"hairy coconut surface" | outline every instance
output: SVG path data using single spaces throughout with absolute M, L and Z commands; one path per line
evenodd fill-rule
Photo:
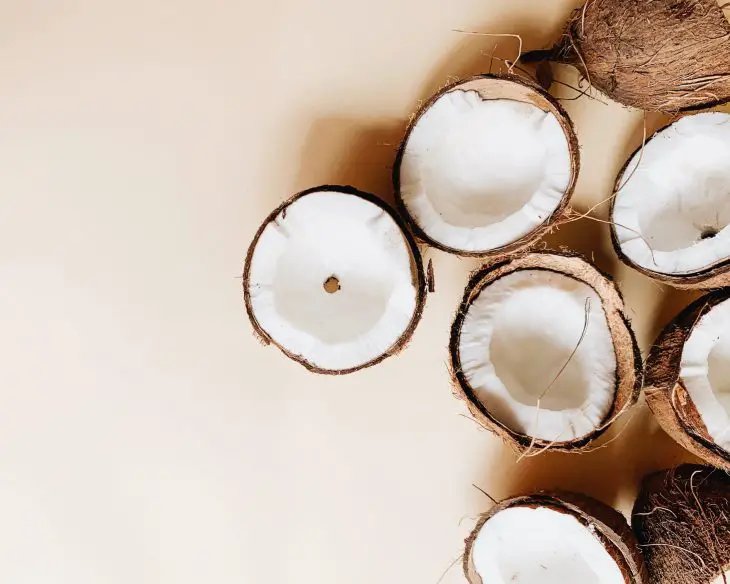
M 422 106 L 411 123 L 397 155 L 393 176 L 397 204 L 421 239 L 445 251 L 462 255 L 483 256 L 514 251 L 534 243 L 563 212 L 573 192 L 579 169 L 579 149 L 571 121 L 559 103 L 533 82 L 514 75 L 483 75 L 449 85 Z
M 452 327 L 450 347 L 451 364 L 457 395 L 465 400 L 471 412 L 478 421 L 521 451 L 538 451 L 548 448 L 570 451 L 586 447 L 637 399 L 641 385 L 641 361 L 635 339 L 624 310 L 623 300 L 611 280 L 581 257 L 556 253 L 531 253 L 486 266 L 471 279 Z
M 618 255 L 627 264 L 649 276 L 679 288 L 711 288 L 730 284 L 730 153 L 730 114 L 721 112 L 707 112 L 687 116 L 667 126 L 658 132 L 641 148 L 634 153 L 618 176 L 610 210 L 612 241 Z
M 587 496 L 573 493 L 541 493 L 508 499 L 498 504 L 481 517 L 471 535 L 467 538 L 463 561 L 464 573 L 471 584 L 573 584 L 642 584 L 645 580 L 645 570 L 636 540 L 624 517 L 608 506 Z
M 683 465 L 678 468 L 653 474 L 645 478 L 633 511 L 633 527 L 641 546 L 649 573 L 651 584 L 725 584 L 730 581 L 730 478 L 726 473 L 714 468 L 694 465 Z
M 730 290 L 726 289 L 714 292 L 699 299 L 677 316 L 662 332 L 653 345 L 646 365 L 645 392 L 647 402 L 663 429 L 680 444 L 709 463 L 730 471 Z
M 248 251 L 243 278 L 244 297 L 248 314 L 255 331 L 263 341 L 277 346 L 288 356 L 316 373 L 342 374 L 350 373 L 375 364 L 401 350 L 410 338 L 422 314 L 426 292 L 426 282 L 420 253 L 404 222 L 379 198 L 350 187 L 325 185 L 308 190 L 294 196 L 272 212 L 259 229 Z
M 730 100 L 730 22 L 719 0 L 588 0 L 585 5 L 574 12 L 562 38 L 549 57 L 556 61 L 574 65 L 592 85 L 619 103 L 645 110 L 667 112 L 707 107 Z

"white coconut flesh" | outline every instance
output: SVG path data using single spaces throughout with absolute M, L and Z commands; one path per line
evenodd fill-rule
M 705 425 L 708 433 L 716 444 L 725 450 L 730 451 L 730 301 L 727 300 L 716 305 L 708 312 L 702 316 L 691 332 L 684 345 L 680 369 L 680 377 Z
M 636 265 L 662 274 L 685 275 L 706 269 L 730 257 L 730 113 L 710 112 L 685 117 L 659 133 L 645 145 L 643 155 L 637 153 L 627 166 L 615 202 L 613 217 L 615 232 L 622 252 Z
M 361 366 L 381 356 L 397 343 L 411 323 L 417 306 L 418 290 L 414 284 L 415 262 L 403 232 L 391 216 L 377 205 L 357 196 L 345 193 L 325 191 L 307 194 L 297 199 L 264 228 L 251 257 L 249 283 L 251 309 L 260 327 L 278 344 L 292 354 L 323 370 L 345 370 Z
M 459 340 L 460 366 L 477 399 L 494 418 L 513 431 L 547 441 L 562 442 L 581 438 L 595 431 L 606 419 L 614 403 L 616 380 L 616 357 L 611 335 L 600 298 L 593 288 L 578 280 L 555 272 L 540 270 L 522 270 L 507 275 L 486 286 L 467 309 Z
M 477 535 L 471 549 L 471 562 L 474 570 L 484 584 L 625 584 L 625 579 L 620 568 L 593 531 L 583 524 L 574 516 L 545 507 L 516 506 L 499 512 L 487 521 Z
M 730 582 L 730 568 L 723 573 L 717 576 L 711 583 L 712 584 L 729 584 Z
M 571 181 L 572 168 L 568 139 L 556 116 L 532 104 L 506 99 L 484 100 L 477 91 L 456 89 L 443 94 L 425 112 L 412 129 L 403 152 L 400 170 L 400 194 L 408 213 L 429 238 L 452 249 L 468 252 L 489 251 L 510 244 L 531 232 L 547 220 L 560 204 Z

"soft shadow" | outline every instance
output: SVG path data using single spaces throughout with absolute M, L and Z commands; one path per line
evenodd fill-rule
M 664 286 L 665 290 L 662 300 L 655 313 L 650 331 L 650 337 L 653 341 L 661 332 L 677 315 L 691 304 L 695 300 L 701 297 L 707 291 L 687 290 L 681 290 L 668 286 Z

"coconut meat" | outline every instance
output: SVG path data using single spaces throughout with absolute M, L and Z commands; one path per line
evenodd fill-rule
M 729 584 L 730 582 L 730 568 L 723 573 L 717 576 L 711 583 L 712 584 Z
M 278 344 L 289 352 L 324 370 L 344 370 L 358 367 L 380 357 L 398 342 L 413 319 L 419 292 L 414 284 L 415 262 L 403 232 L 391 216 L 377 205 L 360 197 L 346 193 L 324 191 L 311 193 L 297 199 L 283 210 L 263 229 L 251 258 L 249 284 L 252 311 L 260 327 Z
M 599 539 L 592 528 L 581 523 L 575 516 L 546 507 L 515 506 L 499 512 L 487 521 L 477 535 L 471 549 L 471 565 L 484 584 L 625 584 L 625 579 L 620 568 Z
M 474 90 L 465 91 L 456 89 L 441 95 L 425 112 L 412 129 L 403 152 L 400 171 L 400 191 L 403 202 L 412 218 L 430 239 L 453 249 L 470 252 L 488 251 L 505 246 L 528 234 L 547 220 L 559 205 L 570 183 L 572 170 L 568 140 L 556 116 L 530 103 L 506 99 L 485 100 Z
M 680 377 L 705 425 L 710 436 L 717 445 L 730 452 L 730 299 L 716 305 L 700 318 L 699 322 L 695 325 L 685 343 L 681 360 Z
M 710 112 L 685 117 L 659 133 L 628 163 L 616 196 L 613 217 L 615 232 L 622 252 L 634 263 L 646 269 L 665 274 L 686 275 L 706 269 L 730 257 L 730 127 L 730 113 Z
M 548 270 L 521 270 L 502 277 L 485 287 L 470 305 L 465 316 L 459 341 L 460 366 L 477 399 L 496 420 L 515 432 L 551 442 L 570 441 L 590 434 L 606 420 L 613 406 L 616 382 L 616 359 L 612 338 L 600 298 L 593 288 L 576 279 Z

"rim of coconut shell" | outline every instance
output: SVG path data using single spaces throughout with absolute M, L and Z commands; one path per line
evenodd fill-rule
M 539 251 L 520 254 L 487 264 L 473 274 L 467 286 L 452 326 L 449 346 L 451 375 L 455 396 L 466 403 L 470 413 L 478 422 L 521 452 L 547 449 L 568 452 L 584 450 L 595 440 L 601 436 L 620 415 L 637 401 L 641 391 L 643 380 L 643 370 L 640 350 L 628 317 L 625 312 L 623 298 L 612 277 L 598 268 L 581 255 L 573 252 Z M 569 441 L 555 442 L 539 439 L 514 431 L 492 415 L 476 396 L 460 366 L 460 337 L 467 311 L 470 305 L 485 288 L 503 277 L 521 270 L 541 270 L 554 272 L 581 282 L 592 288 L 601 300 L 613 344 L 616 360 L 616 377 L 613 402 L 608 413 L 600 425 L 587 435 Z
M 580 170 L 580 147 L 573 123 L 567 112 L 558 101 L 534 81 L 515 74 L 505 73 L 491 73 L 475 75 L 449 83 L 423 103 L 409 122 L 405 135 L 398 149 L 393 169 L 393 182 L 396 208 L 406 221 L 417 238 L 430 246 L 448 253 L 464 257 L 477 257 L 500 256 L 522 250 L 534 244 L 551 229 L 554 224 L 564 213 L 573 195 Z M 476 90 L 483 100 L 507 99 L 531 104 L 554 115 L 560 124 L 568 144 L 571 166 L 571 178 L 558 206 L 539 226 L 513 242 L 498 248 L 481 251 L 469 251 L 456 249 L 435 240 L 426 234 L 409 212 L 403 200 L 400 185 L 401 165 L 409 139 L 414 129 L 423 116 L 439 98 L 455 90 Z
M 577 493 L 564 491 L 548 491 L 509 498 L 498 503 L 487 512 L 481 515 L 475 527 L 465 541 L 465 550 L 462 561 L 463 571 L 470 584 L 485 584 L 475 570 L 472 559 L 472 549 L 475 541 L 481 530 L 490 519 L 500 512 L 513 507 L 544 507 L 573 516 L 589 530 L 595 534 L 619 567 L 627 584 L 642 584 L 646 582 L 647 574 L 637 539 L 623 515 L 611 507 L 589 496 Z
M 289 358 L 303 366 L 313 373 L 328 375 L 344 375 L 354 373 L 378 364 L 386 359 L 399 353 L 408 345 L 423 314 L 427 293 L 427 282 L 421 252 L 406 222 L 384 201 L 375 195 L 348 185 L 331 185 L 327 184 L 306 189 L 288 198 L 269 214 L 260 225 L 247 251 L 242 279 L 243 294 L 247 314 L 255 335 L 262 344 L 275 346 Z M 311 193 L 327 192 L 355 196 L 375 205 L 384 211 L 398 226 L 407 245 L 412 262 L 412 280 L 416 293 L 416 304 L 412 318 L 408 326 L 394 344 L 378 357 L 352 368 L 340 370 L 323 369 L 314 365 L 301 356 L 293 353 L 272 338 L 261 326 L 255 316 L 251 301 L 250 286 L 250 278 L 251 262 L 255 249 L 264 230 L 272 222 L 288 207 L 298 200 Z
M 667 123 L 658 130 L 632 153 L 627 159 L 618 174 L 614 184 L 613 194 L 610 199 L 609 206 L 609 216 L 611 243 L 616 254 L 624 264 L 641 273 L 653 279 L 670 285 L 679 289 L 710 289 L 730 285 L 730 257 L 719 261 L 709 267 L 687 274 L 668 274 L 648 269 L 632 261 L 623 251 L 620 244 L 613 219 L 616 200 L 618 191 L 624 187 L 623 179 L 629 166 L 634 159 L 653 139 L 667 131 L 680 119 L 687 116 L 683 116 Z
M 730 299 L 730 289 L 723 289 L 708 294 L 696 300 L 672 320 L 661 332 L 652 346 L 646 363 L 644 392 L 648 406 L 665 432 L 686 449 L 707 462 L 730 472 L 730 453 L 719 446 L 712 440 L 701 417 L 680 377 L 681 359 L 685 343 L 700 319 L 717 305 Z
M 730 542 L 727 538 L 727 531 L 730 526 L 727 509 L 717 508 L 718 502 L 730 508 L 730 476 L 713 467 L 693 464 L 684 464 L 678 467 L 652 473 L 644 477 L 632 512 L 632 528 L 644 553 L 645 564 L 650 577 L 649 582 L 657 584 L 687 584 L 717 582 L 716 578 L 730 569 Z M 721 514 L 725 512 L 725 525 L 718 526 L 705 514 L 713 512 L 712 506 Z M 676 539 L 676 528 L 671 525 L 679 521 L 686 525 L 691 537 L 686 534 L 680 540 Z M 682 573 L 678 570 L 683 562 L 692 563 L 701 573 Z M 722 540 L 716 537 L 718 527 L 724 527 L 724 536 Z M 717 543 L 724 544 L 723 557 L 719 557 Z M 697 562 L 695 554 L 699 555 L 702 563 Z M 656 533 L 656 529 L 672 533 Z M 667 542 L 666 537 L 672 537 L 671 541 Z M 708 523 L 713 531 L 707 528 Z

